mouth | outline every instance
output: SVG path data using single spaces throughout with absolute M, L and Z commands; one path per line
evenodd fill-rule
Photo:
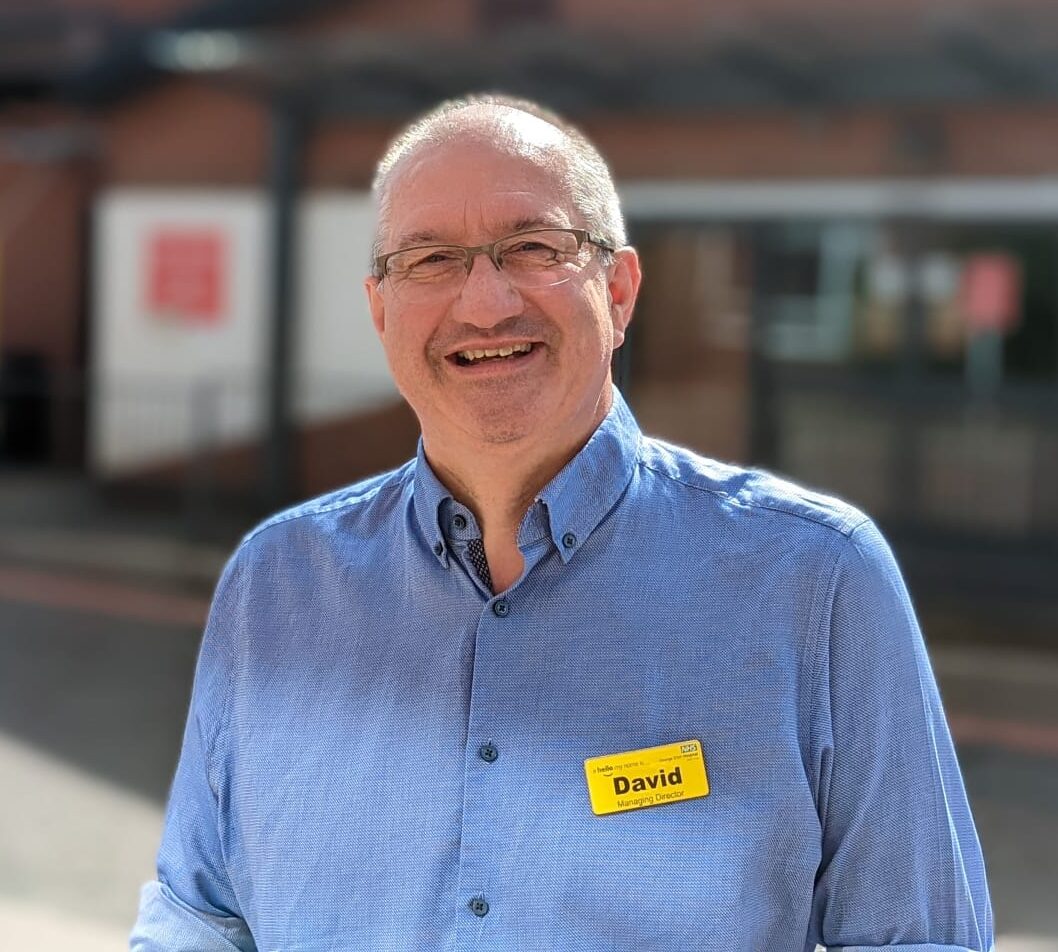
M 465 367 L 481 365 L 489 363 L 514 362 L 524 359 L 533 351 L 535 344 L 527 341 L 488 349 L 471 348 L 458 351 L 450 355 L 448 359 L 455 362 L 459 366 Z

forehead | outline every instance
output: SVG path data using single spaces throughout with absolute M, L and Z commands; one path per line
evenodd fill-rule
M 474 244 L 517 230 L 538 225 L 567 226 L 577 224 L 562 163 L 555 149 L 521 141 L 497 142 L 479 136 L 435 145 L 423 145 L 397 167 L 389 186 L 388 244 L 396 248 L 435 240 Z

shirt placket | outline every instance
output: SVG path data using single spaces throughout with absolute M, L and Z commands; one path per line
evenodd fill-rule
M 464 765 L 464 800 L 461 830 L 458 894 L 462 907 L 458 912 L 457 947 L 461 950 L 500 948 L 507 937 L 502 927 L 504 902 L 508 898 L 497 872 L 501 867 L 510 821 L 503 804 L 510 802 L 509 792 L 520 779 L 511 773 L 510 740 L 499 727 L 507 700 L 499 686 L 507 682 L 503 674 L 510 665 L 510 651 L 515 651 L 531 624 L 525 582 L 546 551 L 546 545 L 537 544 L 522 549 L 526 569 L 520 582 L 505 592 L 485 598 L 476 629 Z

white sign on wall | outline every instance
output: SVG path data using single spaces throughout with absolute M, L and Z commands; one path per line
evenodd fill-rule
M 304 239 L 299 246 L 297 289 L 298 299 L 297 373 L 295 405 L 295 417 L 303 422 L 339 417 L 399 399 L 371 321 L 363 281 L 369 273 L 374 227 L 374 213 L 368 192 L 317 191 L 309 194 L 301 204 L 299 230 Z
M 91 362 L 93 374 L 91 454 L 95 471 L 109 476 L 182 459 L 202 446 L 238 445 L 261 436 L 271 303 L 269 206 L 264 192 L 247 190 L 115 189 L 103 194 L 96 206 Z M 369 267 L 373 214 L 367 193 L 321 192 L 304 198 L 297 219 L 294 415 L 302 423 L 354 414 L 397 398 L 371 324 L 362 283 Z

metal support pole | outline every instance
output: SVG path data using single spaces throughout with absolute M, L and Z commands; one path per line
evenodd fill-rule
M 293 368 L 293 330 L 295 299 L 295 217 L 300 186 L 301 164 L 305 135 L 304 112 L 293 99 L 279 97 L 271 105 L 271 131 L 272 135 L 270 180 L 272 241 L 271 293 L 272 311 L 264 400 L 267 411 L 267 432 L 262 476 L 264 501 L 271 509 L 287 503 L 292 496 L 294 465 L 291 415 L 290 410 Z
M 767 352 L 767 336 L 774 304 L 775 284 L 775 269 L 772 230 L 767 222 L 757 222 L 745 230 L 745 239 L 750 243 L 752 266 L 752 281 L 749 346 L 749 405 L 748 462 L 757 465 L 775 467 L 780 464 L 779 428 L 776 418 L 776 390 L 773 367 Z

